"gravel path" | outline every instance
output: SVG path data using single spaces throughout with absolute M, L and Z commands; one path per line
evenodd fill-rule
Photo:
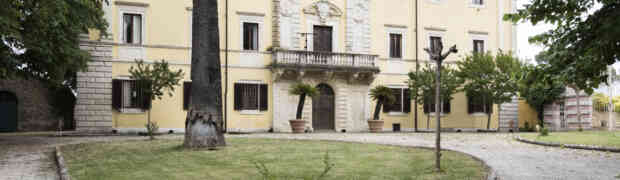
M 502 180 L 533 180 L 537 179 L 554 180 L 574 179 L 585 180 L 620 180 L 615 177 L 620 175 L 620 153 L 609 153 L 592 151 L 546 147 L 522 143 L 512 140 L 513 134 L 444 133 L 442 137 L 442 147 L 470 154 L 483 160 L 494 169 L 494 174 Z M 53 154 L 53 147 L 58 145 L 94 142 L 134 140 L 146 139 L 145 137 L 127 136 L 105 137 L 65 137 L 61 138 L 44 135 L 0 135 L 0 180 L 8 179 L 23 180 L 38 180 L 57 179 L 56 170 Z M 383 134 L 349 133 L 344 134 L 334 133 L 316 133 L 312 134 L 269 134 L 227 135 L 231 137 L 268 138 L 289 139 L 328 140 L 410 146 L 434 147 L 434 134 L 428 133 L 387 133 Z M 167 139 L 182 139 L 183 135 L 161 136 Z
M 483 160 L 493 168 L 495 176 L 502 180 L 533 180 L 537 179 L 546 180 L 564 180 L 568 179 L 583 180 L 620 180 L 615 177 L 620 175 L 620 153 L 614 153 L 546 147 L 522 143 L 512 140 L 513 134 L 444 133 L 442 137 L 442 148 L 454 150 L 473 155 Z M 363 134 L 349 133 L 347 134 L 302 134 L 298 135 L 286 134 L 264 134 L 240 135 L 239 137 L 297 139 L 329 140 L 410 146 L 434 147 L 434 134 L 429 133 L 373 134 Z

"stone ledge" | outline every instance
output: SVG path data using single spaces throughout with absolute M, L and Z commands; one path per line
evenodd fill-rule
M 518 136 L 514 138 L 518 141 L 531 144 L 546 146 L 553 147 L 561 147 L 573 149 L 591 150 L 598 151 L 609 152 L 620 153 L 620 148 L 616 148 L 599 146 L 586 145 L 570 144 L 552 143 L 537 141 L 530 140 L 522 138 Z

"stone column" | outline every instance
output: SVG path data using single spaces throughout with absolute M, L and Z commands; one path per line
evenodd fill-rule
M 112 45 L 111 40 L 105 40 L 97 41 L 89 40 L 87 35 L 81 35 L 80 49 L 90 52 L 91 60 L 86 71 L 77 73 L 77 99 L 74 116 L 75 118 L 75 126 L 77 131 L 107 131 L 111 130 L 113 126 L 112 115 L 112 66 L 111 62 L 112 58 Z

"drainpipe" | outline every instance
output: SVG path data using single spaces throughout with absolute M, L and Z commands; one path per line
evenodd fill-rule
M 418 0 L 414 0 L 415 6 L 415 50 L 416 58 L 415 56 L 416 70 L 416 74 L 419 70 L 419 63 L 418 58 L 419 60 L 418 49 L 419 49 L 418 44 L 419 39 L 418 19 L 418 14 L 419 16 L 418 9 Z M 414 131 L 417 132 L 418 130 L 418 103 L 416 99 L 414 102 Z
M 228 0 L 226 0 L 225 3 L 225 20 L 226 18 L 225 25 L 225 73 L 224 100 L 224 110 L 223 114 L 224 116 L 223 120 L 224 120 L 223 130 L 225 134 L 227 131 L 227 121 L 228 117 L 227 108 L 228 86 L 228 63 L 229 43 L 229 39 L 228 41 L 229 35 L 228 29 L 229 19 L 228 13 L 229 9 Z

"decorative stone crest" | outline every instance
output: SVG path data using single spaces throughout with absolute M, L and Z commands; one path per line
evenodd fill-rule
M 298 4 L 295 0 L 285 0 L 281 1 L 281 7 L 284 7 L 280 9 L 280 14 L 284 17 L 291 17 L 295 11 L 292 7 L 296 7 L 294 6 Z
M 343 14 L 341 10 L 334 4 L 333 3 L 328 1 L 329 0 L 320 0 L 312 4 L 303 9 L 304 13 L 318 16 L 321 23 L 325 24 L 328 19 L 332 17 L 339 17 Z

